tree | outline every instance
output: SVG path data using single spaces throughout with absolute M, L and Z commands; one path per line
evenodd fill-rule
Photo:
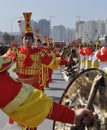
M 8 33 L 4 33 L 3 38 L 3 42 L 7 44 L 11 42 L 11 37 Z

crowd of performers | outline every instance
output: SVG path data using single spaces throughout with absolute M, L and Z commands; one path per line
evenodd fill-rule
M 89 68 L 97 68 L 102 70 L 106 72 L 107 74 L 107 47 L 105 46 L 104 46 L 100 48 L 98 48 L 98 49 L 93 51 L 91 47 L 87 46 L 88 47 L 84 47 L 80 49 L 79 48 L 80 60 L 80 67 L 81 71 Z
M 31 26 L 30 25 L 30 18 L 32 13 L 23 13 L 25 20 L 25 25 L 24 32 L 22 36 L 22 45 L 21 45 L 17 47 L 13 44 L 12 43 L 9 49 L 4 55 L 0 56 L 0 78 L 1 82 L 0 89 L 0 107 L 9 117 L 9 121 L 13 123 L 14 121 L 18 123 L 22 129 L 23 130 L 37 130 L 37 126 L 40 125 L 45 118 L 71 124 L 74 123 L 77 125 L 79 125 L 81 121 L 87 125 L 91 124 L 90 123 L 93 119 L 93 115 L 91 111 L 84 108 L 82 109 L 74 110 L 72 109 L 57 103 L 52 99 L 46 95 L 44 91 L 44 87 L 49 87 L 49 84 L 52 80 L 52 74 L 53 70 L 57 69 L 59 65 L 67 65 L 69 60 L 65 59 L 61 59 L 60 55 L 58 54 L 56 49 L 53 45 L 52 43 L 52 39 L 48 39 L 48 44 L 46 41 L 46 36 L 43 43 L 44 44 L 40 44 L 42 43 L 38 32 L 40 30 L 37 30 L 36 38 L 34 38 L 34 37 Z M 11 77 L 11 76 L 8 71 L 8 68 L 14 63 L 16 63 L 16 67 L 12 70 L 17 74 L 17 78 Z M 36 45 L 31 45 L 35 42 L 36 40 Z
M 94 42 L 91 41 L 90 43 L 85 43 L 85 44 L 81 42 L 81 40 L 77 41 L 77 45 L 75 42 L 71 42 L 70 46 L 73 48 L 76 48 L 77 49 L 77 53 L 78 53 L 80 57 L 79 56 L 80 60 L 80 71 L 85 70 L 89 68 L 96 68 L 104 70 L 106 73 L 107 71 L 107 45 L 101 45 L 100 41 L 98 40 Z

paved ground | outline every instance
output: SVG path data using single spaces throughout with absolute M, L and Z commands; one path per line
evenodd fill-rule
M 61 75 L 60 70 L 59 68 L 58 70 L 54 71 L 53 76 L 53 80 L 50 84 L 50 88 L 49 89 L 45 89 L 45 93 L 52 98 L 57 102 L 59 102 L 61 96 L 68 84 L 68 82 L 65 82 Z M 8 118 L 1 110 L 0 112 L 0 130 L 22 130 L 18 127 L 17 126 L 15 122 L 13 125 L 10 125 L 8 122 Z M 46 119 L 38 128 L 38 130 L 53 130 L 53 121 Z

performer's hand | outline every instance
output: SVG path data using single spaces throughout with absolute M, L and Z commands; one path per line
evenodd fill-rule
M 94 117 L 92 111 L 89 110 L 84 108 L 82 108 L 75 111 L 76 116 L 75 119 L 75 121 L 74 122 L 76 126 L 79 126 L 81 122 L 83 123 L 87 126 L 92 126 L 93 120 L 94 122 Z

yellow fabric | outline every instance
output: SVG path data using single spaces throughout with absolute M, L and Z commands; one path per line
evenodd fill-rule
M 58 68 L 60 61 L 61 60 L 57 58 L 53 58 L 50 64 L 48 65 L 42 64 L 43 67 L 47 67 L 53 70 L 56 70 Z
M 28 75 L 36 75 L 40 72 L 41 66 L 40 58 L 41 56 L 41 52 L 35 54 L 31 54 L 30 57 L 33 61 L 33 62 L 32 66 L 29 67 L 28 65 L 25 70 L 26 71 L 23 71 L 22 64 L 24 57 L 25 59 L 25 54 L 23 54 L 18 51 L 17 50 L 17 55 L 16 66 L 16 70 L 15 68 L 16 73 Z
M 51 70 L 56 70 L 57 69 L 59 65 L 60 59 L 57 58 L 53 59 L 53 61 L 49 64 L 49 68 L 53 69 Z
M 90 67 L 95 68 L 99 68 L 99 64 L 98 60 L 93 60 L 92 62 L 92 66 Z
M 93 61 L 89 60 L 86 60 L 85 64 L 87 65 L 85 67 L 86 69 L 91 68 L 91 62 Z
M 42 67 L 42 82 L 41 86 L 47 87 L 45 86 L 48 84 L 46 84 L 49 78 L 48 69 L 48 67 Z
M 3 108 L 2 109 L 4 112 L 9 113 L 13 112 L 16 108 L 20 106 L 29 96 L 32 92 L 34 88 L 30 85 L 28 84 L 22 84 L 22 87 L 20 91 L 14 99 L 8 104 Z M 14 106 L 14 107 L 13 108 L 13 106 Z
M 83 57 L 80 61 L 81 68 L 85 68 L 85 57 Z
M 102 70 L 107 74 L 107 67 Z
M 9 114 L 8 114 L 10 118 L 17 122 L 19 124 L 30 128 L 34 128 L 38 126 L 47 116 L 49 113 L 51 109 L 53 104 L 53 100 L 45 95 L 42 91 L 35 89 L 34 89 L 31 95 L 17 108 L 16 109 L 16 110 Z

